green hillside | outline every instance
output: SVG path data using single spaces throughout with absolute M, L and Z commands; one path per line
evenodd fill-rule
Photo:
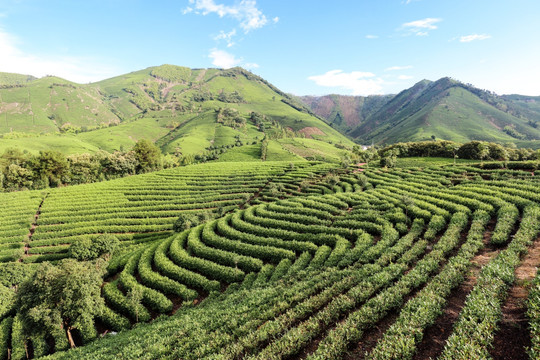
M 390 169 L 366 164 L 345 168 L 322 162 L 290 161 L 207 163 L 176 168 L 104 182 L 51 189 L 0 194 L 0 355 L 2 359 L 50 358 L 61 359 L 348 359 L 367 353 L 365 359 L 428 359 L 436 351 L 441 359 L 488 358 L 486 349 L 520 350 L 504 340 L 507 326 L 529 338 L 534 347 L 540 348 L 540 334 L 533 331 L 540 322 L 540 276 L 537 272 L 540 226 L 537 162 L 452 163 L 451 159 L 423 158 Z M 116 252 L 80 258 L 76 250 L 89 244 L 91 250 L 104 237 L 116 240 Z M 106 263 L 108 269 L 90 283 L 81 283 L 87 274 L 97 273 Z M 236 147 L 246 156 L 256 150 L 255 146 Z M 80 296 L 85 302 L 48 300 Z M 518 311 L 528 317 L 510 317 Z
M 32 81 L 38 79 L 33 76 L 29 75 L 25 75 L 12 73 L 6 73 L 0 72 L 0 87 L 3 86 L 24 85 Z
M 56 77 L 30 78 L 24 75 L 0 74 L 0 105 L 0 150 L 9 147 L 16 147 L 34 152 L 42 150 L 44 145 L 58 141 L 60 150 L 66 153 L 94 152 L 100 149 L 111 151 L 130 148 L 141 138 L 152 140 L 166 153 L 201 154 L 215 148 L 259 142 L 266 136 L 271 139 L 292 138 L 308 138 L 334 144 L 353 145 L 351 141 L 311 113 L 305 106 L 259 77 L 241 68 L 227 69 L 192 69 L 170 65 L 161 65 L 90 84 L 76 84 Z
M 463 142 L 474 140 L 483 140 L 502 143 L 512 142 L 525 147 L 538 147 L 540 132 L 538 125 L 540 118 L 540 98 L 517 95 L 499 96 L 495 94 L 449 78 L 443 78 L 435 82 L 423 80 L 396 95 L 376 98 L 370 97 L 350 97 L 334 95 L 320 98 L 301 98 L 314 112 L 361 143 L 389 144 L 395 142 L 428 140 L 433 138 Z M 341 118 L 349 120 L 341 123 Z M 343 104 L 356 104 L 347 107 Z

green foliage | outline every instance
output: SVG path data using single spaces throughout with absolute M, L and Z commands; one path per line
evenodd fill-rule
M 162 165 L 161 158 L 161 152 L 159 148 L 151 142 L 145 139 L 142 139 L 137 142 L 133 148 L 134 155 L 138 163 L 137 170 L 139 173 L 151 171 L 159 169 Z
M 245 99 L 242 97 L 238 91 L 234 91 L 231 93 L 227 93 L 223 91 L 217 96 L 217 100 L 227 103 L 244 103 Z
M 10 337 L 12 330 L 13 317 L 9 317 L 0 321 L 0 360 L 8 360 L 8 350 L 10 347 Z
M 7 314 L 11 313 L 13 309 L 12 307 L 14 302 L 15 293 L 13 290 L 2 285 L 0 285 L 0 319 L 1 319 L 5 318 Z
M 27 336 L 25 335 L 23 319 L 19 313 L 13 319 L 11 331 L 11 355 L 10 360 L 22 360 L 27 359 Z
M 6 287 L 18 286 L 20 284 L 29 276 L 30 276 L 35 272 L 36 268 L 35 266 L 30 266 L 17 262 L 12 262 L 10 263 L 0 263 L 0 284 Z
M 397 151 L 398 157 L 435 157 L 454 158 L 478 160 L 493 160 L 500 161 L 536 159 L 536 153 L 531 149 L 518 149 L 510 147 L 505 147 L 499 144 L 479 141 L 472 141 L 464 144 L 448 141 L 423 141 L 419 142 L 415 142 L 399 143 L 391 145 L 379 150 L 379 154 L 382 156 L 390 151 Z
M 88 238 L 84 238 L 76 241 L 71 244 L 68 251 L 69 256 L 81 261 L 93 260 L 101 256 L 108 258 L 112 256 L 118 247 L 119 241 L 116 236 L 109 234 L 102 234 L 92 239 Z
M 217 122 L 229 127 L 236 128 L 244 127 L 246 124 L 246 118 L 241 115 L 237 109 L 231 108 L 219 108 L 217 111 Z
M 100 297 L 102 278 L 105 272 L 104 262 L 78 262 L 74 260 L 63 260 L 56 267 L 46 263 L 40 265 L 35 274 L 30 278 L 22 283 L 17 293 L 17 308 L 24 325 L 25 334 L 43 335 L 53 333 L 56 329 L 63 328 L 69 333 L 73 328 L 81 328 L 92 322 L 93 317 L 100 313 L 104 300 Z
M 382 153 L 380 160 L 380 166 L 388 168 L 392 168 L 396 166 L 397 161 L 397 157 L 399 154 L 399 150 L 395 149 L 391 149 L 393 150 L 388 150 Z
M 509 126 L 505 126 L 503 129 L 505 133 L 506 133 L 514 138 L 522 140 L 523 140 L 527 137 L 525 135 L 519 132 L 513 127 Z
M 497 224 L 492 234 L 491 238 L 491 242 L 496 245 L 503 245 L 509 241 L 510 234 L 515 224 L 519 217 L 519 211 L 517 207 L 512 204 L 502 206 L 497 213 Z
M 265 137 L 262 142 L 261 145 L 261 160 L 265 161 L 267 159 L 268 151 L 268 146 L 269 140 Z
M 18 236 L 25 236 L 40 203 L 40 214 L 22 262 L 67 255 L 65 244 L 100 233 L 113 233 L 121 240 L 119 253 L 111 260 L 107 282 L 101 287 L 105 304 L 95 316 L 110 329 L 130 328 L 130 322 L 149 322 L 66 353 L 57 353 L 53 358 L 110 358 L 121 352 L 125 358 L 295 358 L 309 350 L 308 358 L 340 358 L 384 317 L 393 312 L 399 316 L 367 358 L 410 358 L 428 327 L 434 323 L 447 302 L 449 294 L 466 278 L 472 259 L 484 245 L 485 224 L 496 216 L 495 237 L 512 240 L 494 261 L 482 269 L 479 287 L 487 299 L 502 299 L 512 282 L 515 268 L 538 232 L 538 194 L 536 177 L 531 173 L 533 162 L 454 165 L 451 157 L 439 166 L 440 159 L 427 158 L 417 167 L 383 169 L 370 167 L 361 172 L 334 164 L 311 162 L 263 162 L 201 164 L 97 184 L 51 190 L 42 204 L 43 195 L 33 192 L 2 195 L 5 218 L 0 227 L 0 254 L 13 243 L 20 247 Z M 486 349 L 497 324 L 497 302 L 490 301 L 480 311 L 490 323 L 486 328 L 479 326 L 484 318 L 474 318 L 472 331 L 454 341 L 458 344 L 481 342 Z M 90 320 L 76 328 L 86 343 L 97 335 Z M 57 339 L 57 351 L 66 345 L 65 331 L 47 333 Z M 517 224 L 520 228 L 514 237 L 508 236 Z M 21 216 L 22 235 L 15 230 Z M 29 341 L 39 343 L 41 337 L 31 336 Z M 177 234 L 170 233 L 175 218 Z M 476 311 L 469 311 L 467 317 L 477 316 Z M 453 352 L 449 358 L 461 358 Z
M 174 223 L 173 227 L 173 231 L 178 232 L 182 232 L 191 228 L 199 225 L 208 221 L 214 217 L 214 215 L 207 211 L 197 213 L 181 213 Z
M 191 69 L 184 67 L 177 66 L 173 65 L 166 64 L 153 68 L 150 73 L 150 74 L 155 77 L 165 80 L 169 82 L 185 82 L 189 80 L 191 73 Z
M 68 174 L 68 162 L 64 155 L 57 151 L 50 150 L 52 151 L 40 151 L 39 155 L 30 163 L 30 167 L 35 174 L 39 174 L 38 180 L 40 180 L 49 186 L 56 187 L 63 183 L 62 178 Z
M 134 147 L 133 151 L 117 151 L 111 154 L 103 151 L 93 154 L 84 154 L 65 156 L 57 151 L 43 151 L 38 155 L 31 155 L 8 148 L 0 158 L 0 186 L 7 191 L 11 191 L 31 189 L 40 189 L 70 184 L 74 185 L 93 182 L 157 170 L 163 167 L 180 166 L 180 160 L 172 155 L 162 156 L 161 151 L 153 144 L 146 140 L 141 140 Z

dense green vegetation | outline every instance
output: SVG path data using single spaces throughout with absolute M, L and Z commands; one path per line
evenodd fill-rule
M 536 150 L 512 147 L 506 147 L 496 143 L 483 142 L 479 141 L 472 141 L 464 144 L 450 141 L 424 141 L 422 142 L 414 142 L 398 143 L 390 145 L 378 150 L 379 156 L 383 157 L 387 154 L 394 154 L 398 157 L 439 157 L 457 159 L 499 161 L 495 167 L 507 166 L 509 161 L 540 160 L 540 150 Z M 363 155 L 367 151 L 362 151 L 358 148 L 354 148 L 356 153 Z M 530 168 L 535 168 L 535 163 L 525 165 Z
M 512 286 L 524 286 L 514 273 L 540 234 L 540 199 L 535 162 L 481 163 L 453 164 L 452 157 L 442 166 L 428 159 L 417 166 L 388 168 L 305 161 L 204 163 L 98 183 L 39 191 L 0 194 L 2 202 L 0 241 L 2 292 L 9 300 L 0 304 L 0 356 L 18 358 L 55 353 L 51 358 L 198 359 L 278 359 L 287 358 L 336 359 L 365 353 L 368 359 L 408 359 L 424 354 L 431 328 L 440 322 L 451 300 L 468 283 L 473 285 L 466 297 L 434 358 L 490 359 L 499 345 L 497 328 Z M 78 348 L 69 351 L 69 333 L 47 330 L 41 316 L 54 297 L 42 296 L 40 310 L 28 311 L 37 306 L 35 297 L 25 298 L 11 286 L 25 283 L 23 272 L 38 272 L 26 282 L 49 275 L 52 290 L 62 281 L 61 269 L 75 268 L 67 257 L 82 253 L 85 260 L 113 253 L 98 300 L 86 303 L 92 315 L 65 325 Z M 532 290 L 528 300 L 533 344 L 538 343 L 535 321 L 537 294 Z M 479 256 L 488 259 L 480 264 L 477 275 L 470 273 Z M 46 260 L 59 263 L 55 274 L 51 265 L 35 265 Z M 36 322 L 35 333 L 26 327 L 30 316 Z M 104 330 L 121 332 L 97 339 Z M 267 142 L 267 155 L 276 140 Z M 378 335 L 369 331 L 375 327 L 382 329 Z
M 143 139 L 136 143 L 131 151 L 118 151 L 113 153 L 101 152 L 94 154 L 86 154 L 66 156 L 60 152 L 53 150 L 40 151 L 37 155 L 11 148 L 6 150 L 0 157 L 0 190 L 7 191 L 14 191 L 32 189 L 41 189 L 45 188 L 96 182 L 173 167 L 192 162 L 195 160 L 171 155 L 163 156 L 158 148 L 147 140 Z

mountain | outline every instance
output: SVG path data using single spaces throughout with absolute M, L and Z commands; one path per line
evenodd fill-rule
M 352 145 L 350 140 L 318 118 L 302 103 L 281 91 L 262 78 L 242 68 L 222 69 L 193 69 L 171 65 L 163 65 L 138 71 L 90 84 L 77 84 L 57 77 L 49 76 L 38 79 L 25 75 L 0 73 L 0 151 L 10 146 L 35 151 L 53 147 L 67 153 L 95 152 L 101 149 L 111 151 L 131 147 L 138 140 L 144 138 L 154 141 L 164 152 L 188 154 L 202 154 L 210 148 L 215 148 L 259 142 L 266 136 L 271 139 L 290 138 L 306 138 L 335 144 Z
M 359 125 L 390 100 L 394 96 L 390 95 L 379 96 L 377 95 L 365 97 L 361 96 L 349 96 L 332 94 L 323 96 L 302 96 L 298 99 L 305 104 L 317 115 L 325 119 L 334 128 L 346 133 Z
M 532 97 L 517 95 L 509 95 L 499 96 L 492 92 L 476 88 L 450 78 L 443 78 L 436 81 L 423 80 L 396 95 L 380 97 L 375 101 L 370 97 L 356 97 L 332 95 L 328 97 L 301 97 L 300 99 L 318 115 L 325 118 L 335 128 L 341 129 L 358 142 L 365 143 L 385 144 L 406 141 L 418 141 L 434 138 L 464 142 L 475 140 L 483 140 L 497 142 L 513 142 L 522 146 L 539 147 L 540 129 L 537 125 L 540 120 L 540 97 Z M 344 104 L 360 104 L 352 111 L 344 111 Z M 348 118 L 344 128 L 335 121 L 340 118 Z

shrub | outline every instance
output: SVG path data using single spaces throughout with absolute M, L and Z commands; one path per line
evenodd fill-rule
M 87 238 L 81 239 L 71 244 L 68 251 L 70 256 L 78 260 L 85 261 L 95 259 L 101 256 L 109 258 L 113 255 L 119 245 L 119 241 L 116 236 L 109 234 L 103 234 L 93 239 Z

